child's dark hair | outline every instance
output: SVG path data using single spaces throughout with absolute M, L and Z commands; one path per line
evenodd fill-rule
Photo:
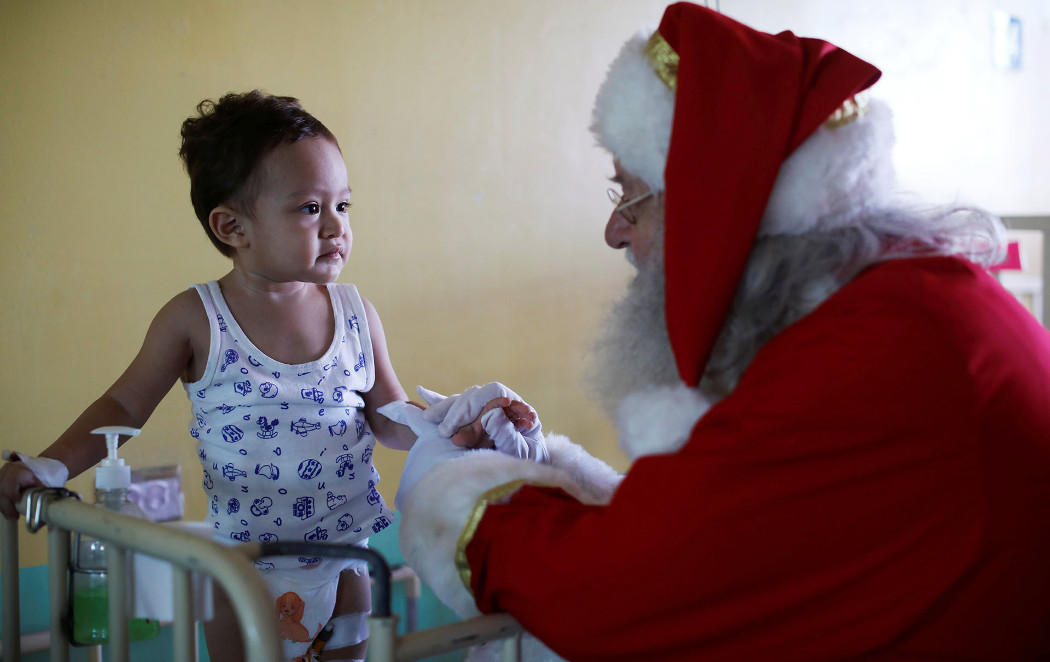
M 295 97 L 275 96 L 254 90 L 243 94 L 229 93 L 216 102 L 206 98 L 197 105 L 198 115 L 185 120 L 181 128 L 182 144 L 179 153 L 185 164 L 191 183 L 191 200 L 196 214 L 211 241 L 225 255 L 232 256 L 233 248 L 215 238 L 207 219 L 214 208 L 225 203 L 236 204 L 250 214 L 256 195 L 252 174 L 261 159 L 281 143 L 292 143 L 306 137 L 325 137 L 338 146 L 338 142 L 326 126 L 303 109 Z

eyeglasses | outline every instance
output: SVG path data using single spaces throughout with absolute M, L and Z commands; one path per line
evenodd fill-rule
M 610 200 L 615 206 L 614 213 L 619 213 L 629 224 L 633 225 L 637 223 L 637 218 L 632 214 L 626 212 L 627 209 L 654 196 L 654 192 L 650 191 L 626 200 L 622 196 L 622 195 L 612 188 L 607 188 L 607 195 Z

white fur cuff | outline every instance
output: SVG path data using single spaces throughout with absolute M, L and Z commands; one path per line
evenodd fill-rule
M 553 464 L 547 465 L 511 457 L 495 451 L 480 450 L 440 463 L 422 477 L 403 502 L 400 536 L 401 551 L 406 561 L 439 598 L 463 619 L 479 615 L 472 597 L 464 586 L 454 565 L 457 543 L 468 517 L 472 514 L 480 496 L 492 488 L 517 480 L 533 484 L 559 487 L 585 503 L 607 503 L 620 477 L 607 465 L 564 437 L 551 434 L 545 439 Z

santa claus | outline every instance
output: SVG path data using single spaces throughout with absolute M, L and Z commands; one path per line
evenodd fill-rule
M 612 248 L 624 248 L 639 273 L 611 315 L 594 372 L 605 402 L 615 411 L 622 446 L 634 461 L 623 477 L 564 437 L 543 433 L 537 416 L 501 406 L 521 398 L 498 382 L 447 398 L 427 393 L 430 409 L 390 411 L 415 425 L 420 438 L 410 455 L 398 499 L 404 557 L 439 596 L 462 615 L 506 611 L 562 657 L 575 660 L 1046 659 L 1050 648 L 1050 335 L 984 269 L 1003 255 L 999 221 L 978 209 L 915 207 L 893 195 L 890 112 L 861 94 L 881 76 L 877 68 L 822 40 L 758 32 L 708 9 L 684 3 L 668 7 L 657 32 L 627 41 L 597 96 L 593 132 L 612 155 L 620 186 L 604 237 Z M 496 442 L 493 450 L 464 449 L 447 439 L 463 426 L 482 428 Z

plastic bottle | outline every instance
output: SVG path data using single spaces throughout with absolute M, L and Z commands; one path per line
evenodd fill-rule
M 73 596 L 72 641 L 78 645 L 93 645 L 105 643 L 108 638 L 109 616 L 108 587 L 106 571 L 106 542 L 83 534 L 76 535 L 73 564 Z M 95 472 L 95 504 L 124 515 L 148 519 L 143 511 L 126 497 L 131 483 L 130 469 L 117 454 L 119 435 L 136 436 L 141 430 L 120 426 L 110 426 L 94 429 L 92 433 L 106 435 L 107 455 Z M 159 633 L 159 623 L 155 620 L 132 617 L 129 621 L 129 640 L 134 641 L 152 638 Z

